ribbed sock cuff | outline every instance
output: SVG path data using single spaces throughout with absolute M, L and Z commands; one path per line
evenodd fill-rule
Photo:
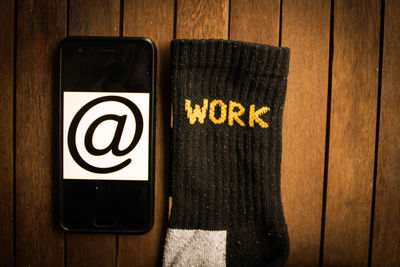
M 289 67 L 290 52 L 288 48 L 284 48 L 245 42 L 225 40 L 185 40 L 173 40 L 171 44 L 172 74 L 172 85 L 179 90 L 173 90 L 173 99 L 177 100 L 186 97 L 197 98 L 201 103 L 203 98 L 239 101 L 262 105 L 283 104 L 284 97 L 286 92 L 286 84 Z
M 243 71 L 255 77 L 264 76 L 271 74 L 282 76 L 287 76 L 289 68 L 289 48 L 277 47 L 259 44 L 227 40 L 201 40 L 177 39 L 172 41 L 171 46 L 172 63 L 173 69 L 192 68 L 216 68 L 225 69 L 231 72 Z

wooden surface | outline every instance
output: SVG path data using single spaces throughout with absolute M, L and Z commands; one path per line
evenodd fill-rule
M 280 9 L 280 0 L 262 1 L 264 0 L 239 1 L 231 1 L 230 14 L 230 32 L 229 37 L 233 40 L 241 40 L 249 42 L 253 42 L 264 43 L 272 45 L 279 46 L 279 31 Z
M 69 5 L 69 35 L 78 35 L 101 36 L 120 36 L 120 5 L 119 1 L 109 0 L 90 0 L 84 1 L 74 0 L 70 0 Z
M 216 39 L 228 37 L 229 13 L 229 0 L 206 0 L 202 1 L 178 0 L 176 2 L 177 7 L 176 22 L 176 38 L 214 38 Z
M 64 260 L 64 233 L 56 227 L 54 210 L 56 201 L 55 190 L 55 175 L 57 171 L 57 105 L 57 64 L 58 44 L 66 33 L 66 2 L 46 0 L 38 1 L 19 1 L 17 5 L 17 14 L 16 75 L 16 115 L 15 184 L 16 234 L 15 238 L 16 246 L 15 257 L 17 266 L 63 266 Z
M 373 236 L 372 266 L 394 266 L 400 264 L 400 193 L 400 115 L 400 92 L 399 88 L 400 82 L 400 53 L 399 49 L 400 37 L 400 2 L 393 0 L 387 0 L 385 8 L 384 38 L 383 45 L 382 80 L 380 110 L 379 145 L 378 150 L 377 167 L 375 209 Z
M 14 3 L 10 0 L 0 2 L 0 245 L 0 266 L 9 266 L 13 265 L 14 257 L 14 239 L 13 235 L 14 229 L 14 194 L 13 190 L 14 182 L 14 128 L 14 122 L 13 118 L 14 114 L 14 53 Z
M 165 0 L 150 1 L 130 0 L 119 1 L 109 0 L 94 1 L 72 0 L 53 1 L 47 0 L 7 0 L 0 3 L 0 80 L 1 84 L 0 107 L 0 266 L 160 266 L 167 222 L 170 108 L 169 69 L 169 42 L 174 38 L 224 38 L 291 47 L 291 60 L 283 122 L 282 195 L 291 244 L 288 266 L 397 266 L 400 260 L 400 200 L 399 196 L 400 158 L 399 84 L 400 60 L 399 2 L 394 0 L 333 0 L 283 0 L 217 0 L 213 1 Z M 56 206 L 55 185 L 57 169 L 57 47 L 60 40 L 68 35 L 144 36 L 153 39 L 158 48 L 157 93 L 156 174 L 155 225 L 151 232 L 143 236 L 66 234 L 57 226 L 55 218 Z
M 373 188 L 376 128 L 379 56 L 380 2 L 375 0 L 371 1 L 358 0 L 352 1 L 340 0 L 335 2 L 334 11 L 334 17 L 332 77 L 332 86 L 328 176 L 327 181 L 326 212 L 324 248 L 324 255 L 323 262 L 327 265 L 339 265 L 366 266 L 368 261 L 371 215 L 372 192 Z
M 317 0 L 288 0 L 283 2 L 282 13 L 282 46 L 291 47 L 290 77 L 289 75 L 283 123 L 282 180 L 282 198 L 291 241 L 291 254 L 288 266 L 318 266 L 320 256 L 324 174 L 325 158 L 327 109 L 329 61 L 330 2 Z

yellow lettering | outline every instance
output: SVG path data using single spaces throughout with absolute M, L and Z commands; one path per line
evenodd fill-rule
M 235 120 L 239 125 L 244 126 L 245 126 L 245 124 L 239 117 L 245 112 L 245 108 L 239 103 L 232 101 L 230 101 L 229 104 L 229 110 L 228 121 L 228 125 L 233 126 L 233 121 Z M 238 111 L 234 111 L 235 108 L 238 108 Z
M 218 100 L 214 99 L 210 104 L 209 109 L 209 117 L 211 121 L 215 124 L 220 124 L 225 122 L 227 114 L 227 106 L 222 100 Z M 220 106 L 221 112 L 219 119 L 215 118 L 215 107 L 216 105 Z
M 254 122 L 256 122 L 263 128 L 268 128 L 268 123 L 262 120 L 260 117 L 262 115 L 271 110 L 266 106 L 263 107 L 255 111 L 255 105 L 250 105 L 249 118 L 249 125 L 250 127 L 254 127 Z
M 203 99 L 203 105 L 200 109 L 200 106 L 196 104 L 194 108 L 194 110 L 191 106 L 191 101 L 187 99 L 185 99 L 185 109 L 187 112 L 187 118 L 189 119 L 189 123 L 192 124 L 193 124 L 198 120 L 200 124 L 203 124 L 206 116 L 206 112 L 208 107 L 208 99 Z
M 243 127 L 246 126 L 244 121 L 240 118 L 246 111 L 245 107 L 241 104 L 233 101 L 229 101 L 229 108 L 222 100 L 218 99 L 214 99 L 209 103 L 208 99 L 204 98 L 202 106 L 195 104 L 193 109 L 191 105 L 191 100 L 185 98 L 185 110 L 187 113 L 187 118 L 189 119 L 189 123 L 193 125 L 197 120 L 200 124 L 204 124 L 204 121 L 207 115 L 207 111 L 209 108 L 209 120 L 215 124 L 220 124 L 225 123 L 228 116 L 228 125 L 233 126 L 235 122 Z M 268 128 L 269 124 L 260 117 L 270 111 L 270 108 L 266 106 L 256 109 L 254 104 L 249 106 L 249 127 L 255 127 L 255 122 L 262 128 Z M 217 119 L 215 111 L 218 105 L 220 109 L 220 113 Z

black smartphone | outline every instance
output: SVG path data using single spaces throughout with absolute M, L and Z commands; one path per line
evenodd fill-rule
M 151 40 L 144 38 L 83 37 L 70 37 L 63 40 L 60 45 L 59 124 L 59 202 L 60 225 L 66 230 L 88 232 L 134 233 L 141 234 L 148 232 L 152 228 L 154 212 L 154 165 L 156 48 Z

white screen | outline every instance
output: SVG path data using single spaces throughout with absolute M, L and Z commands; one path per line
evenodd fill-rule
M 149 116 L 150 94 L 146 93 L 82 92 L 63 92 L 63 103 L 64 107 L 63 116 L 63 179 L 86 179 L 109 180 L 148 180 L 149 152 Z M 118 156 L 114 155 L 110 148 L 108 152 L 101 155 L 94 155 L 90 153 L 85 145 L 85 136 L 90 126 L 97 119 L 105 115 L 110 114 L 119 117 L 126 116 L 125 122 L 120 139 L 116 138 L 118 142 L 118 149 L 122 151 L 130 145 L 137 129 L 135 117 L 132 111 L 126 104 L 116 101 L 107 101 L 101 102 L 93 106 L 83 114 L 76 129 L 75 138 L 75 143 L 79 156 L 89 165 L 99 168 L 110 168 L 130 159 L 131 161 L 127 166 L 119 170 L 113 172 L 105 173 L 92 172 L 79 165 L 72 155 L 68 143 L 68 135 L 72 121 L 79 110 L 93 100 L 106 96 L 117 96 L 128 100 L 136 105 L 140 111 L 143 121 L 143 128 L 141 136 L 136 146 L 126 154 Z M 100 150 L 108 148 L 114 139 L 117 127 L 119 121 L 111 119 L 103 121 L 95 127 L 92 140 L 91 142 L 94 148 Z

